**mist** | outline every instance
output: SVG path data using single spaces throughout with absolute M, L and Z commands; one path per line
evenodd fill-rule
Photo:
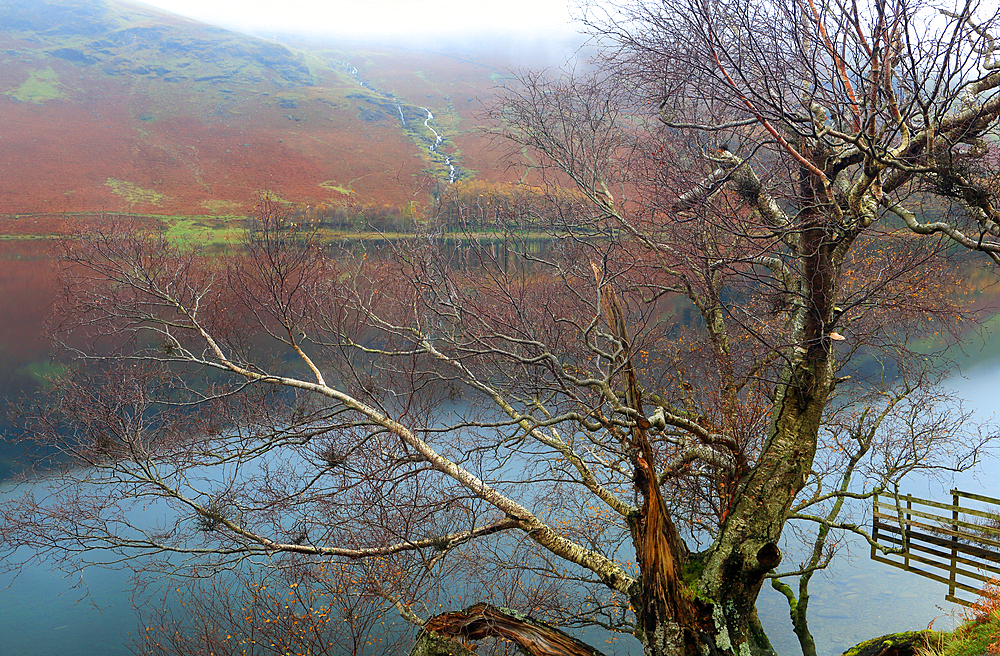
M 273 41 L 287 41 L 289 37 L 338 43 L 351 42 L 489 57 L 502 60 L 515 67 L 526 66 L 559 67 L 579 59 L 588 39 L 577 19 L 581 12 L 574 0 L 538 0 L 480 1 L 436 0 L 432 2 L 415 3 L 398 0 L 375 0 L 363 3 L 337 1 L 324 3 L 311 0 L 289 0 L 279 4 L 258 0 L 236 4 L 228 0 L 154 0 L 146 4 L 190 18 Z

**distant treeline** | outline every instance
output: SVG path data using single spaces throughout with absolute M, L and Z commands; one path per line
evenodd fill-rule
M 513 231 L 546 232 L 607 233 L 599 219 L 601 215 L 577 193 L 552 187 L 544 189 L 527 185 L 499 183 L 472 180 L 457 182 L 434 194 L 432 200 L 401 205 L 348 202 L 286 207 L 287 217 L 292 224 L 348 232 L 409 233 L 417 229 L 453 234 Z M 914 202 L 918 217 L 925 222 L 938 220 L 957 221 L 962 208 L 941 198 L 943 191 L 938 189 L 938 195 L 923 194 Z M 902 227 L 901 221 L 890 222 Z
M 294 224 L 344 231 L 370 232 L 409 232 L 418 227 L 434 227 L 437 231 L 451 233 L 502 230 L 520 230 L 536 228 L 541 224 L 551 227 L 567 216 L 580 216 L 572 207 L 579 201 L 567 195 L 555 197 L 534 187 L 474 181 L 461 181 L 451 185 L 431 202 L 422 204 L 414 203 L 403 205 L 346 203 L 323 205 L 296 206 L 288 211 L 288 217 Z

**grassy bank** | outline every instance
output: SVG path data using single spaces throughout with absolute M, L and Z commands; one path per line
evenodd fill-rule
M 995 579 L 987 583 L 976 605 L 965 610 L 965 621 L 952 632 L 926 632 L 926 645 L 916 649 L 916 656 L 969 656 L 1000 655 L 1000 584 Z
M 967 611 L 967 620 L 952 632 L 938 634 L 936 639 L 929 640 L 925 651 L 918 652 L 918 656 L 981 656 L 985 654 L 1000 655 L 1000 590 L 995 580 L 987 585 L 977 605 Z
M 965 619 L 955 630 L 948 632 L 937 631 L 930 629 L 889 634 L 865 641 L 844 652 L 843 656 L 1000 656 L 1000 592 L 995 585 L 989 585 L 976 607 L 965 610 Z

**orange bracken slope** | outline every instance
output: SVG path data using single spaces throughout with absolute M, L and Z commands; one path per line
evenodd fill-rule
M 299 204 L 350 202 L 402 204 L 427 187 L 428 181 L 446 185 L 453 164 L 459 177 L 503 178 L 497 158 L 478 128 L 476 113 L 489 99 L 498 72 L 489 64 L 425 52 L 317 44 L 298 50 L 176 17 L 145 7 L 98 0 L 9 0 L 0 6 L 0 214 L 123 212 L 162 215 L 242 214 L 262 190 Z M 443 137 L 432 151 L 436 138 L 431 128 Z M 435 119 L 425 127 L 428 109 Z

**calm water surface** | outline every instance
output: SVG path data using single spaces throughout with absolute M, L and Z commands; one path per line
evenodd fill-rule
M 136 633 L 137 619 L 130 596 L 132 585 L 129 573 L 92 567 L 72 578 L 37 567 L 24 570 L 18 579 L 0 578 L 0 656 L 116 656 L 130 653 L 124 644 Z M 950 628 L 958 611 L 954 605 L 944 602 L 945 587 L 868 559 L 868 547 L 854 542 L 849 550 L 853 555 L 839 559 L 827 574 L 816 575 L 811 584 L 810 622 L 821 656 L 833 656 L 862 640 L 895 631 L 924 628 L 933 621 L 936 628 Z M 0 241 L 0 402 L 10 402 L 39 385 L 37 377 L 49 368 L 48 349 L 41 333 L 44 319 L 54 295 L 54 273 L 50 259 L 51 247 L 43 242 Z M 1000 387 L 1000 365 L 987 362 L 953 380 L 953 386 L 984 417 L 994 412 L 994 391 Z M 768 587 L 763 592 L 758 603 L 759 614 L 779 653 L 793 655 L 800 653 L 790 626 L 785 598 Z M 969 476 L 955 482 L 964 489 L 992 496 L 1000 496 L 999 478 L 980 472 L 979 478 Z M 10 475 L 19 453 L 9 446 L 0 446 L 0 479 Z M 917 483 L 911 493 L 944 500 L 946 488 Z M 72 585 L 81 579 L 87 584 L 88 595 Z M 10 433 L 10 423 L 1 423 L 0 429 Z M 793 554 L 786 556 L 786 564 L 795 560 Z M 0 493 L 9 493 L 9 486 L 0 488 Z
M 127 593 L 131 586 L 125 573 L 103 570 L 82 572 L 77 578 L 88 583 L 89 598 L 62 574 L 39 568 L 26 569 L 17 579 L 0 578 L 0 656 L 89 655 L 105 654 L 112 656 L 130 653 L 123 647 L 122 630 L 131 631 L 138 623 Z M 0 403 L 4 406 L 0 415 L 0 429 L 8 437 L 14 434 L 7 416 L 7 407 L 21 396 L 34 390 L 50 366 L 48 345 L 42 333 L 44 320 L 52 304 L 54 293 L 53 244 L 43 241 L 0 241 Z M 16 445 L 0 444 L 0 479 L 7 478 L 17 467 L 22 452 Z M 0 486 L 0 494 L 9 493 L 9 486 Z

